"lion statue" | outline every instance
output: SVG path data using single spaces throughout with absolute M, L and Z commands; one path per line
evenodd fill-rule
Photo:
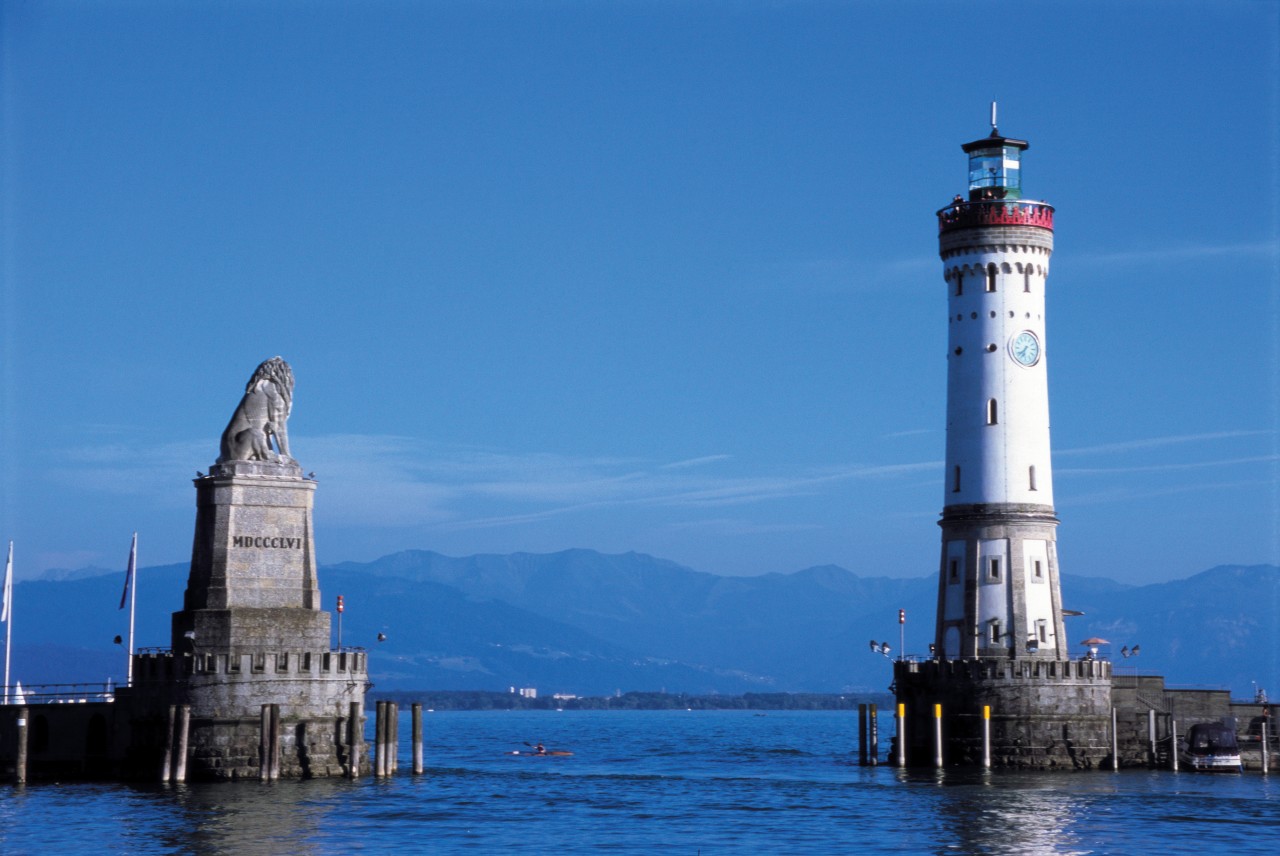
M 291 463 L 286 425 L 291 409 L 294 380 L 290 367 L 281 357 L 277 356 L 260 364 L 248 382 L 244 395 L 221 438 L 219 464 L 230 461 L 263 461 L 275 463 Z

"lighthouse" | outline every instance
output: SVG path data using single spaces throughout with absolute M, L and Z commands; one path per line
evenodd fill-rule
M 1095 767 L 1107 756 L 1112 694 L 1110 663 L 1090 658 L 1072 659 L 1063 621 L 1052 476 L 1048 383 L 1051 352 L 1046 321 L 1046 291 L 1054 238 L 1054 207 L 1023 196 L 1023 159 L 1029 143 L 1000 134 L 993 103 L 990 134 L 961 146 L 968 159 L 968 189 L 936 213 L 947 319 L 946 445 L 935 639 L 928 659 L 902 657 L 893 664 L 902 757 L 910 764 L 980 764 L 1025 767 Z
M 1051 471 L 1045 296 L 1054 237 L 1052 205 L 1022 198 L 1022 159 L 1029 143 L 1002 136 L 995 125 L 994 104 L 991 135 L 962 145 L 968 157 L 968 193 L 938 212 L 939 248 L 947 297 L 947 355 L 946 470 L 942 519 L 942 548 L 936 647 L 947 659 L 1022 656 L 1067 659 L 1068 649 L 1062 623 Z

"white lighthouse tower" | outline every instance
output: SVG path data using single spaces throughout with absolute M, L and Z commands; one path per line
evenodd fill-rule
M 1047 372 L 1050 354 L 1045 317 L 1047 275 L 1054 244 L 1054 209 L 1046 203 L 1022 198 L 1022 157 L 1029 143 L 999 134 L 993 105 L 990 135 L 961 146 L 969 158 L 968 192 L 937 212 L 947 311 L 947 433 L 937 618 L 932 658 L 925 660 L 904 657 L 894 663 L 894 689 L 899 707 L 899 739 L 907 763 L 993 763 L 1000 766 L 1093 767 L 1108 755 L 1111 702 L 1110 663 L 1096 660 L 1071 660 L 1063 623 L 1056 544 L 1057 519 L 1053 502 Z
M 1050 255 L 1053 249 L 1053 207 L 1022 198 L 1022 157 L 1029 143 L 999 135 L 992 106 L 992 134 L 962 146 L 969 158 L 969 199 L 959 198 L 938 213 L 940 251 L 948 297 L 948 374 L 946 468 L 937 646 L 946 658 L 1029 656 L 1066 659 L 1069 651 L 1062 626 L 1052 487 L 1047 374 L 1049 364 L 1045 320 L 1045 296 Z

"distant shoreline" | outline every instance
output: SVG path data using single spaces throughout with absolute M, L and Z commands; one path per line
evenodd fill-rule
M 391 701 L 401 708 L 416 703 L 434 711 L 535 710 L 744 710 L 771 711 L 794 710 L 816 711 L 833 710 L 856 710 L 859 704 L 874 704 L 887 711 L 893 710 L 894 697 L 885 693 L 822 694 L 818 693 L 748 693 L 740 695 L 700 695 L 654 692 L 631 692 L 599 697 L 566 697 L 544 696 L 529 698 L 513 692 L 408 690 L 380 691 L 369 692 L 366 704 L 371 705 L 377 701 Z

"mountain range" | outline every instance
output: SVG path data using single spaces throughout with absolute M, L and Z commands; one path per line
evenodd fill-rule
M 456 558 L 425 551 L 404 551 L 366 563 L 345 562 L 319 569 L 326 609 L 344 594 L 341 643 L 370 649 L 370 676 L 379 690 L 537 688 L 541 694 L 599 695 L 631 690 L 701 693 L 784 692 L 883 692 L 891 679 L 890 663 L 867 643 L 887 642 L 896 656 L 899 646 L 898 609 L 906 609 L 906 653 L 924 655 L 932 638 L 937 578 L 864 577 L 834 565 L 752 577 L 719 576 L 643 554 L 605 555 L 585 549 L 550 554 L 479 555 Z M 1117 673 L 1163 673 L 1169 685 L 1229 687 L 1236 696 L 1252 696 L 1255 686 L 1280 692 L 1280 568 L 1273 566 L 1221 566 L 1185 579 L 1140 587 L 1094 577 L 1063 576 L 1063 605 L 1085 614 L 1065 619 L 1074 643 L 1095 635 L 1110 640 Z M 118 609 L 124 573 L 83 569 L 54 573 L 15 585 L 12 676 L 25 684 L 121 682 L 125 671 L 124 645 L 111 642 L 116 634 L 127 637 L 128 611 Z M 138 572 L 137 647 L 168 647 L 170 613 L 181 606 L 186 564 L 144 568 Z M 1139 657 L 1120 658 L 1120 647 L 1142 646 Z

